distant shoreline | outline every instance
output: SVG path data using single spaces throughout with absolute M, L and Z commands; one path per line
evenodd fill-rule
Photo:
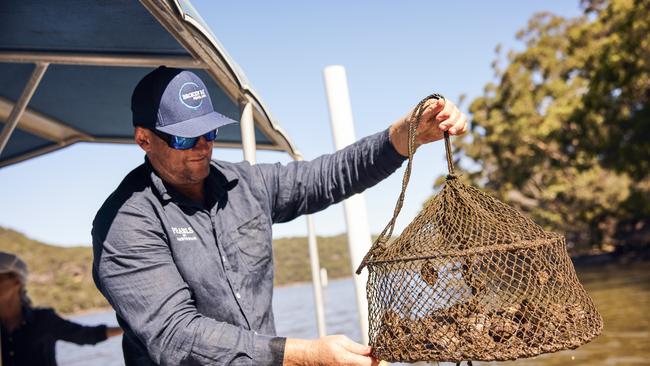
M 114 309 L 110 306 L 105 307 L 98 307 L 85 309 L 74 312 L 68 313 L 61 312 L 62 315 L 66 317 L 75 317 L 79 316 L 90 315 L 112 311 Z M 275 289 L 282 288 L 293 287 L 303 285 L 311 285 L 312 281 L 301 281 L 299 282 L 295 282 L 274 286 Z M 347 276 L 349 277 L 344 277 L 332 279 L 329 280 L 329 283 L 331 283 L 343 280 L 347 280 L 352 278 L 352 276 Z
M 88 315 L 92 315 L 100 313 L 104 313 L 113 310 L 113 308 L 109 306 L 105 307 L 97 307 L 80 310 L 75 312 L 67 313 L 61 313 L 63 316 L 68 317 L 74 317 Z
M 631 251 L 633 253 L 600 253 L 586 254 L 571 256 L 572 261 L 576 269 L 586 269 L 597 268 L 605 265 L 617 263 L 628 263 L 645 262 L 650 260 L 650 251 L 646 246 L 640 250 Z M 109 306 L 105 307 L 99 307 L 86 309 L 70 313 L 61 313 L 67 317 L 72 317 L 88 315 L 112 311 L 112 307 Z M 298 281 L 275 286 L 274 288 L 278 288 L 293 287 L 303 285 L 311 285 L 312 281 Z M 347 280 L 353 278 L 352 274 L 351 276 L 330 279 L 329 283 L 343 280 Z

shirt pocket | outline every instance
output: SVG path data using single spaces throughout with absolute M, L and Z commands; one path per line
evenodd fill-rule
M 246 221 L 238 227 L 235 231 L 231 233 L 231 239 L 237 248 L 241 256 L 242 260 L 249 270 L 255 271 L 265 269 L 271 261 L 272 256 L 272 252 L 270 236 L 270 228 L 267 224 L 268 220 L 264 214 L 259 214 Z

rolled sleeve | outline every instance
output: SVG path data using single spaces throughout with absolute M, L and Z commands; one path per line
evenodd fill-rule
M 323 155 L 312 161 L 302 161 L 289 163 L 285 166 L 280 164 L 259 164 L 255 166 L 259 171 L 267 190 L 273 222 L 284 222 L 289 221 L 300 215 L 317 212 L 331 205 L 373 186 L 387 177 L 400 167 L 406 158 L 396 151 L 389 138 L 389 129 L 364 138 L 335 153 Z
M 161 365 L 216 364 L 272 365 L 278 354 L 273 346 L 278 342 L 261 336 L 237 326 L 206 317 L 197 311 L 189 286 L 184 281 L 176 266 L 160 222 L 152 212 L 148 214 L 139 208 L 124 204 L 113 217 L 103 224 L 97 222 L 93 230 L 93 243 L 95 250 L 93 273 L 97 286 L 143 345 L 154 362 Z
M 283 364 L 285 343 L 286 343 L 286 338 L 282 337 L 256 335 L 254 340 L 255 344 L 254 361 L 254 365 L 275 365 L 280 366 Z

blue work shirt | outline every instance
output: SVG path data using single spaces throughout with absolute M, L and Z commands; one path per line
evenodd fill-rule
M 406 159 L 393 148 L 386 130 L 361 140 L 333 154 L 324 155 L 312 161 L 300 161 L 287 164 L 256 164 L 212 161 L 209 175 L 205 180 L 206 204 L 198 204 L 181 195 L 159 177 L 148 161 L 130 172 L 97 213 L 92 230 L 94 255 L 93 276 L 97 286 L 114 308 L 124 332 L 123 346 L 126 365 L 282 365 L 286 338 L 276 336 L 272 305 L 273 283 L 272 224 L 289 221 L 301 215 L 314 213 L 374 185 L 394 172 Z

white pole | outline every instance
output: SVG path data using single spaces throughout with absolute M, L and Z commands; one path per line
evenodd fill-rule
M 308 241 L 310 260 L 312 280 L 314 295 L 318 334 L 320 338 L 326 335 L 326 328 L 324 308 L 323 302 L 322 287 L 320 275 L 320 267 L 314 223 L 312 215 L 306 215 L 308 231 Z
M 332 130 L 336 149 L 339 150 L 355 142 L 356 140 L 345 69 L 343 66 L 335 65 L 324 68 L 324 78 Z M 348 243 L 351 260 L 352 272 L 360 264 L 364 256 L 371 247 L 371 236 L 367 216 L 365 201 L 361 193 L 344 200 L 344 209 L 347 228 Z M 354 276 L 356 297 L 363 343 L 368 344 L 368 305 L 366 295 L 367 271 L 364 271 L 360 276 Z
M 312 215 L 306 215 L 308 235 L 308 244 L 312 281 L 317 327 L 319 337 L 322 337 L 326 335 L 326 327 L 324 305 L 322 290 L 322 284 L 320 274 L 320 266 L 315 227 Z M 302 160 L 302 156 L 298 155 L 296 158 L 297 162 Z
M 241 114 L 240 125 L 244 158 L 247 161 L 251 164 L 255 164 L 256 160 L 256 144 L 254 130 L 254 125 L 252 105 L 250 102 L 246 101 L 243 105 Z
M 320 267 L 318 255 L 315 231 L 312 216 L 307 214 L 308 240 L 309 252 L 312 271 L 312 279 L 314 290 L 314 294 L 318 333 L 320 337 L 326 335 L 324 310 L 321 283 L 319 273 Z M 254 124 L 252 104 L 248 101 L 243 104 L 241 115 L 240 125 L 243 151 L 245 160 L 252 164 L 255 164 L 256 158 L 256 144 L 254 130 Z M 301 156 L 296 158 L 301 161 Z
M 327 269 L 323 267 L 323 268 L 320 269 L 320 276 L 323 289 L 328 287 L 328 274 Z

